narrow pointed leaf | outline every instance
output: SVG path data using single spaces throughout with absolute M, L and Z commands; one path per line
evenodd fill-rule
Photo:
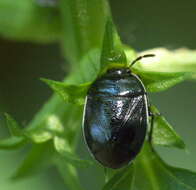
M 60 152 L 60 155 L 64 158 L 64 162 L 68 162 L 68 163 L 72 164 L 77 167 L 87 167 L 93 163 L 89 162 L 91 161 L 83 160 L 79 158 L 73 153 L 72 154 L 72 149 L 66 140 L 67 139 L 65 139 L 61 137 L 55 137 L 54 142 L 55 149 L 56 149 L 59 154 Z
M 109 66 L 112 65 L 114 66 L 117 65 L 125 66 L 127 62 L 125 54 L 123 50 L 121 42 L 116 30 L 115 26 L 111 20 L 109 18 L 106 23 L 104 37 L 102 50 L 101 57 L 101 68 L 104 69 Z
M 71 103 L 79 105 L 83 105 L 84 103 L 85 97 L 90 84 L 89 83 L 80 85 L 68 85 L 62 82 L 59 82 L 51 80 L 46 79 L 42 79 L 42 81 L 43 81 L 47 84 L 56 92 L 61 96 L 66 103 Z
M 47 141 L 48 141 L 54 137 L 54 133 L 53 135 L 52 132 L 45 129 L 34 129 L 36 130 L 31 130 L 27 132 L 25 132 L 25 134 L 29 139 L 35 143 L 43 143 Z
M 0 140 L 0 149 L 4 150 L 9 149 L 16 149 L 22 147 L 28 142 L 26 138 L 25 137 L 21 137 L 11 136 L 11 137 L 3 139 Z
M 41 122 L 35 129 L 28 129 L 24 131 L 25 136 L 32 140 L 35 143 L 42 143 L 47 141 L 51 139 L 56 135 L 59 135 L 63 133 L 64 132 L 64 128 L 62 123 L 59 118 L 59 117 L 54 114 L 48 114 L 46 119 Z
M 151 106 L 151 110 L 152 112 L 155 116 L 153 130 L 152 136 L 152 140 L 153 144 L 158 145 L 170 147 L 174 147 L 178 148 L 183 149 L 185 148 L 185 144 L 181 137 L 177 134 L 173 128 L 159 112 L 155 106 Z
M 8 114 L 6 112 L 5 116 L 6 118 L 6 122 L 8 127 L 11 134 L 11 135 L 15 136 L 19 136 L 23 135 L 22 132 L 22 130 L 18 123 L 13 119 L 15 118 L 13 118 Z
M 134 179 L 134 166 L 132 163 L 132 165 L 122 169 L 116 172 L 110 180 L 109 178 L 109 180 L 104 186 L 102 190 L 132 190 Z
M 48 116 L 47 122 L 46 122 L 43 124 L 48 126 L 48 128 L 44 130 L 40 124 L 40 127 L 35 130 L 25 130 L 27 129 L 22 130 L 18 123 L 13 119 L 10 115 L 6 114 L 6 119 L 7 125 L 9 129 L 11 134 L 15 137 L 18 137 L 16 141 L 16 139 L 16 138 L 11 139 L 13 143 L 14 140 L 15 141 L 17 142 L 17 145 L 21 140 L 23 143 L 24 139 L 33 141 L 35 143 L 42 143 L 51 139 L 54 135 L 63 131 L 63 127 L 59 120 L 53 115 Z M 8 140 L 7 142 L 9 142 Z
M 186 73 L 180 72 L 176 73 L 158 72 L 143 72 L 136 71 L 136 73 L 138 72 L 138 74 L 142 80 L 148 92 L 158 92 L 162 91 L 167 90 L 167 89 L 172 87 L 179 83 L 180 83 L 186 80 L 191 78 L 193 74 L 194 73 Z
M 0 149 L 14 149 L 24 146 L 28 141 L 28 139 L 24 136 L 22 131 L 19 125 L 9 114 L 5 114 L 7 126 L 8 127 L 11 134 L 11 136 L 7 138 L 1 139 L 0 140 Z
M 136 162 L 136 176 L 135 180 L 134 189 L 151 190 L 195 190 L 196 188 L 196 173 L 188 170 L 174 167 L 170 166 L 160 159 L 156 152 L 151 149 L 149 145 L 146 144 L 143 149 Z

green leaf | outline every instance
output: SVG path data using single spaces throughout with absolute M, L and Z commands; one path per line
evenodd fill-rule
M 22 136 L 23 135 L 22 130 L 18 123 L 13 119 L 15 118 L 13 118 L 8 114 L 6 112 L 5 116 L 6 118 L 6 122 L 9 129 L 11 135 L 14 136 Z
M 59 5 L 62 17 L 63 31 L 62 38 L 63 36 L 63 46 L 66 57 L 72 65 L 73 70 L 78 70 L 78 63 L 81 59 L 84 56 L 91 50 L 96 48 L 100 49 L 102 44 L 103 35 L 105 24 L 106 17 L 110 16 L 110 9 L 108 3 L 108 1 L 104 0 L 60 0 Z
M 34 142 L 41 143 L 49 140 L 60 133 L 61 135 L 65 135 L 66 139 L 71 143 L 75 141 L 75 137 L 76 135 L 75 130 L 79 128 L 80 128 L 81 123 L 82 119 L 82 114 L 83 110 L 82 106 L 76 106 L 73 104 L 64 104 L 62 98 L 57 95 L 54 95 L 43 107 L 35 116 L 31 122 L 28 125 L 25 131 L 26 134 L 33 139 Z M 66 128 L 66 130 L 63 129 Z
M 104 186 L 102 190 L 131 190 L 133 186 L 134 178 L 134 166 L 132 163 L 132 165 L 125 168 L 121 169 L 115 173 Z
M 51 131 L 47 131 L 47 129 L 40 129 L 38 128 L 34 130 L 30 130 L 26 132 L 25 133 L 25 134 L 29 139 L 35 143 L 43 143 L 47 141 L 48 141 L 54 137 L 54 135 Z
M 66 84 L 74 84 L 76 85 L 86 83 L 90 83 L 96 79 L 99 73 L 100 69 L 100 57 L 101 51 L 98 49 L 92 49 L 84 56 L 83 56 L 76 69 L 74 73 L 73 71 L 65 80 Z
M 77 170 L 72 166 L 74 165 L 68 164 L 64 161 L 65 160 L 61 158 L 60 160 L 60 158 L 55 162 L 56 164 L 56 166 L 58 170 L 61 175 L 61 177 L 62 177 L 65 184 L 68 188 L 70 190 L 83 190 L 83 187 L 82 189 L 79 179 L 79 175 L 78 177 Z
M 7 38 L 15 40 L 27 41 L 36 42 L 41 42 L 43 43 L 56 41 L 61 38 L 61 32 L 62 28 L 61 24 L 59 11 L 55 8 L 48 8 L 39 6 L 32 0 L 20 0 L 16 1 L 10 0 L 0 0 L 0 35 Z
M 55 135 L 59 135 L 63 133 L 64 132 L 64 128 L 62 123 L 59 118 L 54 114 L 48 114 L 50 115 L 44 114 L 47 116 L 45 120 L 44 120 L 35 127 L 37 128 L 29 129 L 27 128 L 24 132 L 25 136 L 32 140 L 35 143 L 42 143 L 47 141 L 54 137 Z
M 139 75 L 143 82 L 148 92 L 158 92 L 166 90 L 179 83 L 184 81 L 185 80 L 192 78 L 193 74 L 194 73 L 186 73 L 178 72 L 174 73 L 162 72 L 150 72 L 134 71 Z
M 178 148 L 183 149 L 185 148 L 185 144 L 181 137 L 177 134 L 173 128 L 160 113 L 155 106 L 151 106 L 150 108 L 151 112 L 155 115 L 153 127 L 152 139 L 152 143 L 155 145 L 159 145 L 169 147 L 174 147 Z
M 137 57 L 137 52 L 132 48 L 127 45 L 123 44 L 123 47 L 127 60 L 129 66 Z
M 60 155 L 64 158 L 64 162 L 67 162 L 77 167 L 87 167 L 92 164 L 91 162 L 86 160 L 82 160 L 79 158 L 73 153 L 72 153 L 73 151 L 71 147 L 68 142 L 67 142 L 65 138 L 59 137 L 55 137 L 54 140 L 54 144 L 55 148 Z
M 111 65 L 113 66 L 117 65 L 118 66 L 120 65 L 121 67 L 126 65 L 127 63 L 126 56 L 123 50 L 121 42 L 114 25 L 110 18 L 109 17 L 106 23 L 104 36 L 103 43 L 102 51 L 101 56 L 101 68 L 104 69 L 109 66 Z
M 135 68 L 143 72 L 143 71 L 147 72 L 156 72 L 161 73 L 159 72 L 168 73 L 175 73 L 179 72 L 182 73 L 186 72 L 191 73 L 196 72 L 196 50 L 194 50 L 183 48 L 174 50 L 170 50 L 163 48 L 156 48 L 154 49 L 148 50 L 141 53 L 141 55 L 152 53 L 156 55 L 156 56 L 151 58 L 145 59 L 143 59 L 138 63 L 134 65 Z
M 17 170 L 15 172 L 12 177 L 13 180 L 16 180 L 31 176 L 39 172 L 40 172 L 44 171 L 42 170 L 48 168 L 51 164 L 53 159 L 54 153 L 51 142 L 46 142 L 48 143 L 37 144 L 32 146 L 32 148 Z
M 45 79 L 40 79 L 43 81 L 47 84 L 56 92 L 61 96 L 66 103 L 72 103 L 78 105 L 83 105 L 84 103 L 85 97 L 87 93 L 88 89 L 90 85 L 89 83 L 80 85 L 68 85 L 62 82 L 59 82 L 51 80 Z
M 23 146 L 28 142 L 26 138 L 24 137 L 17 137 L 13 136 L 8 138 L 2 139 L 0 141 L 0 149 L 6 149 L 4 150 L 9 149 L 15 149 L 19 148 Z
M 150 58 L 146 59 L 142 59 L 141 61 L 134 65 L 132 69 L 135 73 L 139 75 L 147 89 L 147 91 L 152 92 L 157 92 L 165 90 L 177 84 L 186 80 L 196 79 L 196 50 L 181 49 L 170 51 L 166 49 L 162 48 L 156 48 L 158 49 L 154 49 L 146 51 L 141 53 L 141 55 L 150 54 L 154 54 L 157 56 Z M 131 49 L 126 46 L 125 51 L 129 62 L 133 60 L 133 53 L 132 49 Z
M 8 127 L 11 134 L 11 137 L 3 139 L 0 140 L 0 149 L 14 149 L 24 146 L 28 141 L 28 139 L 24 136 L 22 131 L 19 125 L 10 115 L 6 113 L 5 115 L 6 119 L 7 127 Z
M 19 144 L 22 144 L 24 140 L 25 141 L 31 140 L 32 141 L 35 143 L 41 143 L 45 142 L 49 140 L 56 135 L 63 132 L 63 130 L 64 130 L 62 125 L 58 118 L 54 115 L 49 115 L 46 121 L 41 125 L 35 129 L 30 130 L 28 129 L 21 130 L 19 125 L 10 115 L 6 114 L 5 113 L 6 117 L 7 125 L 10 131 L 10 132 L 15 138 L 5 140 L 2 142 L 2 146 L 6 146 L 6 142 L 11 143 L 7 145 L 9 146 L 10 145 L 16 141 L 16 147 L 18 143 Z M 47 126 L 47 128 L 43 128 L 43 126 Z
M 143 150 L 136 161 L 136 173 L 135 180 L 134 189 L 141 190 L 195 190 L 196 188 L 196 173 L 185 169 L 176 168 L 168 165 L 162 160 L 160 158 L 155 151 L 152 150 L 150 146 L 146 144 L 143 149 Z

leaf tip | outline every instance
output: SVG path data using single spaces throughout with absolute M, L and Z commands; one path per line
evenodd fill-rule
M 118 34 L 115 26 L 111 18 L 108 18 L 106 21 L 105 30 L 103 39 L 103 43 L 101 57 L 101 66 L 102 70 L 103 70 L 111 65 L 116 66 L 125 66 L 127 63 L 126 55 L 125 54 L 120 38 Z
M 44 78 L 40 77 L 42 78 L 39 78 L 39 80 L 48 85 L 51 84 L 51 80 Z
M 7 113 L 4 113 L 6 120 L 7 126 L 9 130 L 11 135 L 14 136 L 21 136 L 22 134 L 22 130 L 18 123 L 16 121 L 12 116 Z

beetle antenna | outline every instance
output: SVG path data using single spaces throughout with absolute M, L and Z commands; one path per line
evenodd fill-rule
M 131 68 L 135 63 L 144 58 L 149 57 L 154 57 L 156 55 L 154 54 L 147 54 L 137 57 L 135 60 L 134 59 L 130 65 Z

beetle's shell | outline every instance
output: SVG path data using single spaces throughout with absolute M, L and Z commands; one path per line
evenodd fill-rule
M 126 69 L 113 69 L 94 82 L 88 92 L 84 111 L 83 126 L 84 136 L 90 151 L 98 162 L 100 162 L 103 166 L 111 168 L 119 168 L 128 164 L 137 155 L 141 148 L 145 139 L 148 120 L 148 108 L 146 95 L 144 86 L 140 80 L 136 75 L 132 74 Z

